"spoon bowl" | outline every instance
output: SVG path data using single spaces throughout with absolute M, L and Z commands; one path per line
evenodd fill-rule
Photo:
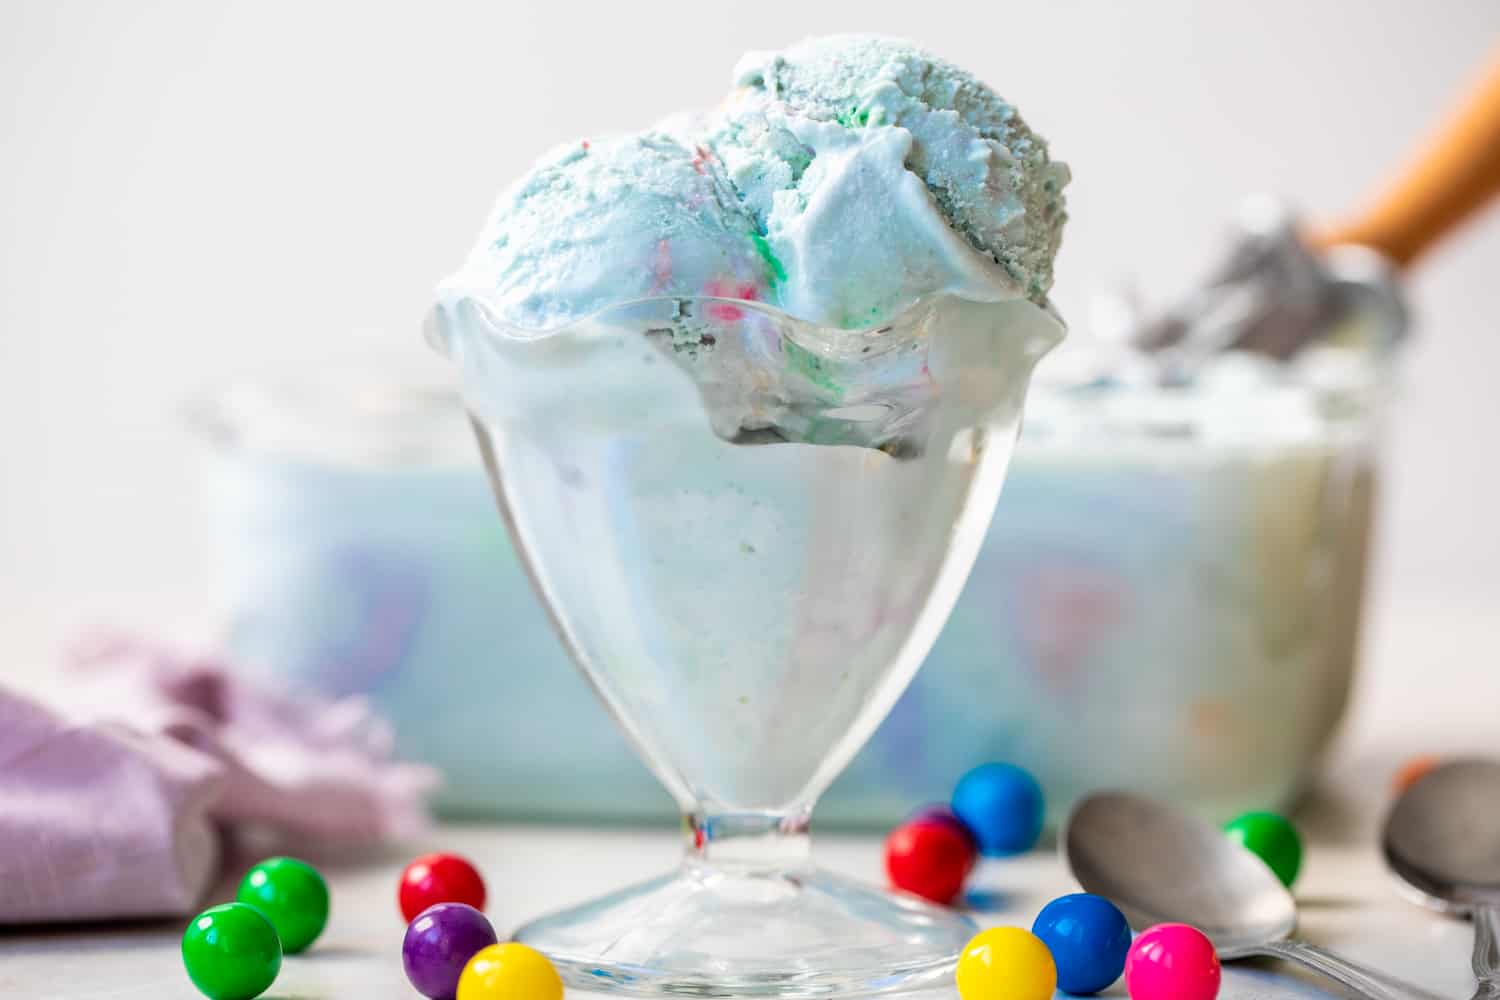
M 1472 915 L 1476 926 L 1472 965 L 1477 982 L 1475 1000 L 1500 997 L 1500 762 L 1482 759 L 1459 759 L 1439 766 L 1404 791 L 1387 817 L 1382 837 L 1382 851 L 1388 865 L 1413 891 L 1421 903 L 1444 912 Z
M 1387 818 L 1381 845 L 1386 862 L 1398 876 L 1441 909 L 1468 912 L 1478 906 L 1500 904 L 1500 762 L 1481 759 L 1464 759 L 1442 764 L 1413 784 L 1396 803 Z
M 1229 839 L 1219 828 L 1152 799 L 1121 792 L 1104 792 L 1087 797 L 1074 808 L 1063 834 L 1063 845 L 1072 873 L 1085 890 L 1114 901 L 1138 931 L 1158 922 L 1190 923 L 1205 933 L 1225 960 L 1262 956 L 1286 959 L 1328 977 L 1369 1000 L 1389 1000 L 1427 996 L 1319 947 L 1290 939 L 1296 925 L 1296 905 L 1292 896 L 1259 857 Z
M 1296 906 L 1292 897 L 1265 864 L 1204 821 L 1139 796 L 1112 792 L 1088 797 L 1074 810 L 1064 835 L 1067 857 L 1075 877 L 1087 890 L 1113 900 L 1137 928 L 1163 922 L 1186 922 L 1205 932 L 1225 960 L 1235 958 L 1266 943 L 1289 938 L 1296 926 Z

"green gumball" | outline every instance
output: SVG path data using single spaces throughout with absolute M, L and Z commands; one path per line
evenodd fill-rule
M 287 857 L 274 857 L 261 862 L 250 868 L 240 884 L 236 897 L 238 901 L 258 909 L 274 927 L 286 954 L 296 954 L 308 948 L 325 928 L 329 913 L 329 894 L 326 883 L 316 869 L 302 861 Z
M 187 974 L 199 991 L 212 1000 L 252 1000 L 270 987 L 278 975 L 282 960 L 282 947 L 275 929 L 267 918 L 254 908 L 240 903 L 230 903 L 207 909 L 192 920 L 184 933 L 181 945 L 182 955 Z
M 1257 811 L 1244 814 L 1228 824 L 1225 829 L 1228 836 L 1258 856 L 1273 872 L 1286 887 L 1290 888 L 1299 873 L 1302 859 L 1302 842 L 1294 825 L 1282 815 L 1266 811 Z

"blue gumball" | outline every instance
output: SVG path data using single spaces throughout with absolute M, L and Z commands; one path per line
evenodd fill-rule
M 1126 919 L 1118 908 L 1102 897 L 1085 892 L 1060 897 L 1047 904 L 1037 917 L 1032 930 L 1048 947 L 1053 956 L 1058 976 L 1058 988 L 1069 994 L 1086 995 L 1098 993 L 1112 985 L 1122 974 L 1132 941 L 1131 930 Z
M 952 800 L 952 810 L 972 832 L 983 855 L 1001 856 L 1025 852 L 1035 844 L 1042 830 L 1044 814 L 1042 791 L 1035 779 L 1022 768 L 1007 763 L 988 763 L 975 768 L 964 775 L 955 789 Z

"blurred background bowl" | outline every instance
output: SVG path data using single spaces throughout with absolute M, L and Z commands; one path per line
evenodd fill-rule
M 1315 388 L 1298 367 L 1226 357 L 1198 388 L 1053 386 L 1040 379 L 1001 505 L 964 594 L 916 682 L 819 809 L 822 824 L 888 825 L 949 786 L 978 760 L 1003 759 L 1024 765 L 1041 779 L 1055 820 L 1077 796 L 1102 787 L 1141 789 L 1218 816 L 1284 805 L 1306 779 L 1341 715 L 1352 679 L 1369 533 L 1380 381 Z M 330 695 L 368 694 L 395 724 L 402 752 L 441 768 L 448 780 L 438 802 L 449 814 L 622 821 L 671 818 L 674 808 L 635 759 L 561 648 L 496 515 L 457 402 L 445 389 L 349 373 L 236 384 L 194 410 L 203 442 L 204 496 L 217 550 L 217 604 L 227 609 L 227 648 L 259 674 Z

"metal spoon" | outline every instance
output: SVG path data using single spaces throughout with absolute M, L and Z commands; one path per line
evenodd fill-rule
M 1130 338 L 1144 352 L 1168 352 L 1166 373 L 1187 377 L 1214 353 L 1236 348 L 1286 360 L 1313 341 L 1360 336 L 1381 352 L 1400 339 L 1408 326 L 1398 273 L 1500 194 L 1500 59 L 1496 59 L 1389 186 L 1364 212 L 1308 241 L 1302 227 L 1287 211 L 1261 198 L 1250 202 L 1242 213 L 1237 235 L 1209 279 L 1165 311 L 1140 323 Z
M 1248 351 L 1285 361 L 1314 341 L 1359 336 L 1374 353 L 1386 354 L 1406 335 L 1409 318 L 1396 268 L 1367 247 L 1346 245 L 1314 251 L 1304 240 L 1303 226 L 1285 205 L 1267 197 L 1255 197 L 1241 205 L 1232 241 L 1209 278 L 1170 308 L 1139 323 L 1127 336 L 1140 350 L 1160 356 L 1168 376 L 1188 377 L 1205 363 L 1226 350 Z
M 1394 1000 L 1427 995 L 1397 988 L 1390 980 L 1317 946 L 1290 939 L 1296 923 L 1296 905 L 1291 895 L 1261 860 L 1227 838 L 1219 828 L 1149 799 L 1124 793 L 1108 792 L 1087 797 L 1075 807 L 1062 838 L 1071 872 L 1084 889 L 1112 900 L 1138 929 L 1161 922 L 1185 922 L 1202 930 L 1212 941 L 1224 961 L 1264 955 L 1294 961 L 1372 1000 Z
M 1472 915 L 1475 927 L 1472 967 L 1478 983 L 1474 1000 L 1500 999 L 1500 762 L 1466 758 L 1441 765 L 1417 781 L 1401 796 L 1387 818 L 1381 844 L 1388 865 L 1416 891 L 1423 903 L 1446 912 Z

